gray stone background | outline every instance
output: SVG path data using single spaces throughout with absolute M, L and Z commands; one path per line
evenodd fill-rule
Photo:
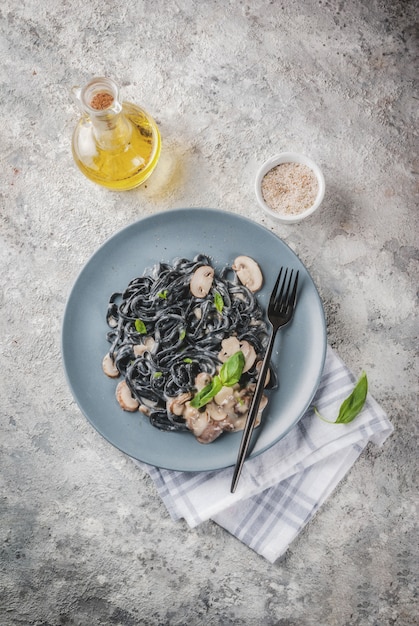
M 418 4 L 413 1 L 221 1 L 49 0 L 3 0 L 0 6 L 1 162 L 0 174 L 1 362 L 0 625 L 146 625 L 411 626 L 417 623 L 417 335 L 418 223 L 417 60 Z M 310 270 L 324 302 L 330 342 L 354 373 L 367 369 L 371 392 L 388 413 L 396 431 L 382 448 L 369 447 L 321 510 L 275 566 L 268 563 L 211 521 L 193 530 L 170 519 L 149 478 L 95 432 L 81 414 L 66 384 L 60 356 L 61 321 L 69 290 L 87 259 L 106 238 L 122 227 L 154 212 L 189 206 L 208 206 L 242 214 L 266 226 L 288 243 Z M 86 180 L 72 162 L 70 142 L 79 115 L 70 97 L 71 87 L 105 73 L 120 84 L 123 97 L 141 105 L 157 118 L 164 141 L 160 164 L 147 185 L 132 192 L 113 193 Z M 252 187 L 257 167 L 269 156 L 283 150 L 303 151 L 317 161 L 325 172 L 327 192 L 320 212 L 302 224 L 282 227 L 259 212 Z

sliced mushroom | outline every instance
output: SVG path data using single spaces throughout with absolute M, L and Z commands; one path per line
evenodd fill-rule
M 247 256 L 238 256 L 234 261 L 232 268 L 236 273 L 241 283 L 247 287 L 250 291 L 255 292 L 261 288 L 263 283 L 263 276 L 258 264 L 251 258 Z
M 125 381 L 121 381 L 118 385 L 116 389 L 116 397 L 120 405 L 123 410 L 132 412 L 137 410 L 139 407 L 139 402 L 133 397 L 129 388 Z
M 223 363 L 231 356 L 240 350 L 240 343 L 236 336 L 232 336 L 225 339 L 221 342 L 221 350 L 218 355 L 219 360 Z
M 187 402 L 183 416 L 186 422 L 187 426 L 197 438 L 200 437 L 207 427 L 209 423 L 209 418 L 206 411 L 201 412 L 196 409 L 192 407 Z
M 270 368 L 268 368 L 265 379 L 264 386 L 265 387 L 269 384 L 271 375 L 270 374 Z M 256 369 L 259 373 L 260 372 L 263 362 L 264 361 L 258 361 L 256 364 Z
M 247 418 L 247 414 L 240 416 L 235 420 L 233 424 L 233 428 L 234 432 L 240 431 L 244 429 L 246 422 Z M 261 420 L 261 414 L 262 413 L 258 412 L 255 422 L 255 427 L 259 427 Z
M 192 294 L 196 297 L 203 298 L 207 296 L 211 288 L 213 281 L 214 273 L 214 269 L 210 266 L 202 266 L 197 268 L 191 278 L 190 285 L 190 290 Z
M 238 431 L 243 430 L 246 422 L 247 416 L 247 414 L 236 418 L 232 423 L 233 429 L 235 432 Z
M 238 416 L 237 419 L 232 421 L 234 431 L 238 431 L 243 430 L 246 422 L 248 410 L 242 415 Z M 267 404 L 268 400 L 266 396 L 262 396 L 259 407 L 258 413 L 255 422 L 255 427 L 260 425 L 262 413 Z
M 223 363 L 230 357 L 237 352 L 241 350 L 245 358 L 245 362 L 243 372 L 247 372 L 253 365 L 256 359 L 256 353 L 253 347 L 249 342 L 245 341 L 240 342 L 234 335 L 225 339 L 221 343 L 221 350 L 218 355 L 219 360 Z
M 151 352 L 155 344 L 155 341 L 153 337 L 149 336 L 148 336 L 144 338 L 143 343 L 139 344 L 136 344 L 133 349 L 135 357 L 141 356 L 146 352 Z
M 120 373 L 116 366 L 115 365 L 114 361 L 109 353 L 104 356 L 102 363 L 102 366 L 104 373 L 108 376 L 112 378 L 118 378 L 120 374 Z
M 211 375 L 205 372 L 200 372 L 195 378 L 194 384 L 197 391 L 200 391 L 211 382 Z
M 214 402 L 211 402 L 206 405 L 206 410 L 208 414 L 211 419 L 217 422 L 223 421 L 227 416 L 225 409 Z
M 116 328 L 118 325 L 118 319 L 112 316 L 110 316 L 107 321 L 110 328 Z
M 247 415 L 250 407 L 251 397 L 245 392 L 241 392 L 236 399 L 236 402 L 234 406 L 234 411 L 237 416 Z
M 262 412 L 267 405 L 268 404 L 268 400 L 267 396 L 263 395 L 260 401 L 258 412 L 258 416 L 261 416 Z
M 147 352 L 147 347 L 144 345 L 146 344 L 135 344 L 133 350 L 135 357 L 139 357 L 144 355 L 145 352 Z
M 173 398 L 169 398 L 166 403 L 167 409 L 169 411 L 175 415 L 179 416 L 183 415 L 185 409 L 185 405 L 187 401 L 191 399 L 192 394 L 188 392 L 185 392 Z
M 241 341 L 240 344 L 240 350 L 242 351 L 245 358 L 245 364 L 242 372 L 247 372 L 253 365 L 256 359 L 256 353 L 254 347 L 247 341 Z
M 232 406 L 236 403 L 236 398 L 235 391 L 239 388 L 239 384 L 229 387 L 222 387 L 220 391 L 216 394 L 214 398 L 214 402 L 220 406 L 225 407 L 230 405 Z

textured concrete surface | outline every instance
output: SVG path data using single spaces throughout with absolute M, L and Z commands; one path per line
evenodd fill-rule
M 0 625 L 150 625 L 411 626 L 417 622 L 417 342 L 416 288 L 418 279 L 417 210 L 419 157 L 417 135 L 417 3 L 377 0 L 267 2 L 260 0 L 224 2 L 189 0 L 143 2 L 3 0 L 0 7 L 1 161 L 0 223 L 1 393 Z M 389 414 L 396 431 L 381 450 L 371 446 L 280 562 L 272 566 L 211 522 L 193 530 L 170 520 L 149 478 L 95 432 L 81 414 L 66 384 L 60 358 L 60 326 L 66 298 L 78 273 L 95 248 L 118 229 L 143 216 L 181 206 L 209 206 L 240 213 L 269 227 L 292 247 L 309 268 L 321 294 L 327 315 L 329 340 L 353 371 L 368 370 L 371 392 Z M 146 186 L 132 192 L 112 193 L 85 180 L 72 162 L 70 140 L 78 115 L 69 95 L 71 87 L 105 73 L 120 83 L 124 97 L 143 105 L 159 122 L 164 144 L 160 165 Z M 282 149 L 304 151 L 323 167 L 328 191 L 320 213 L 298 226 L 279 226 L 257 210 L 252 185 L 258 164 Z

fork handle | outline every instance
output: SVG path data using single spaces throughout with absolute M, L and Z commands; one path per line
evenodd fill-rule
M 241 473 L 253 432 L 259 407 L 265 384 L 266 375 L 268 370 L 276 333 L 276 329 L 272 329 L 272 331 L 262 364 L 253 398 L 250 406 L 245 425 L 241 441 L 232 481 L 231 486 L 231 493 L 235 492 Z

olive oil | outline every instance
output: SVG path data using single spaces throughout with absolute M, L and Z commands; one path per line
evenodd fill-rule
M 93 79 L 86 87 L 75 92 L 84 113 L 73 134 L 72 148 L 74 160 L 85 176 L 94 182 L 111 189 L 120 190 L 129 190 L 141 185 L 150 176 L 158 161 L 161 149 L 161 140 L 159 130 L 153 118 L 137 105 L 127 102 L 120 103 L 118 88 L 114 82 L 107 78 Z

